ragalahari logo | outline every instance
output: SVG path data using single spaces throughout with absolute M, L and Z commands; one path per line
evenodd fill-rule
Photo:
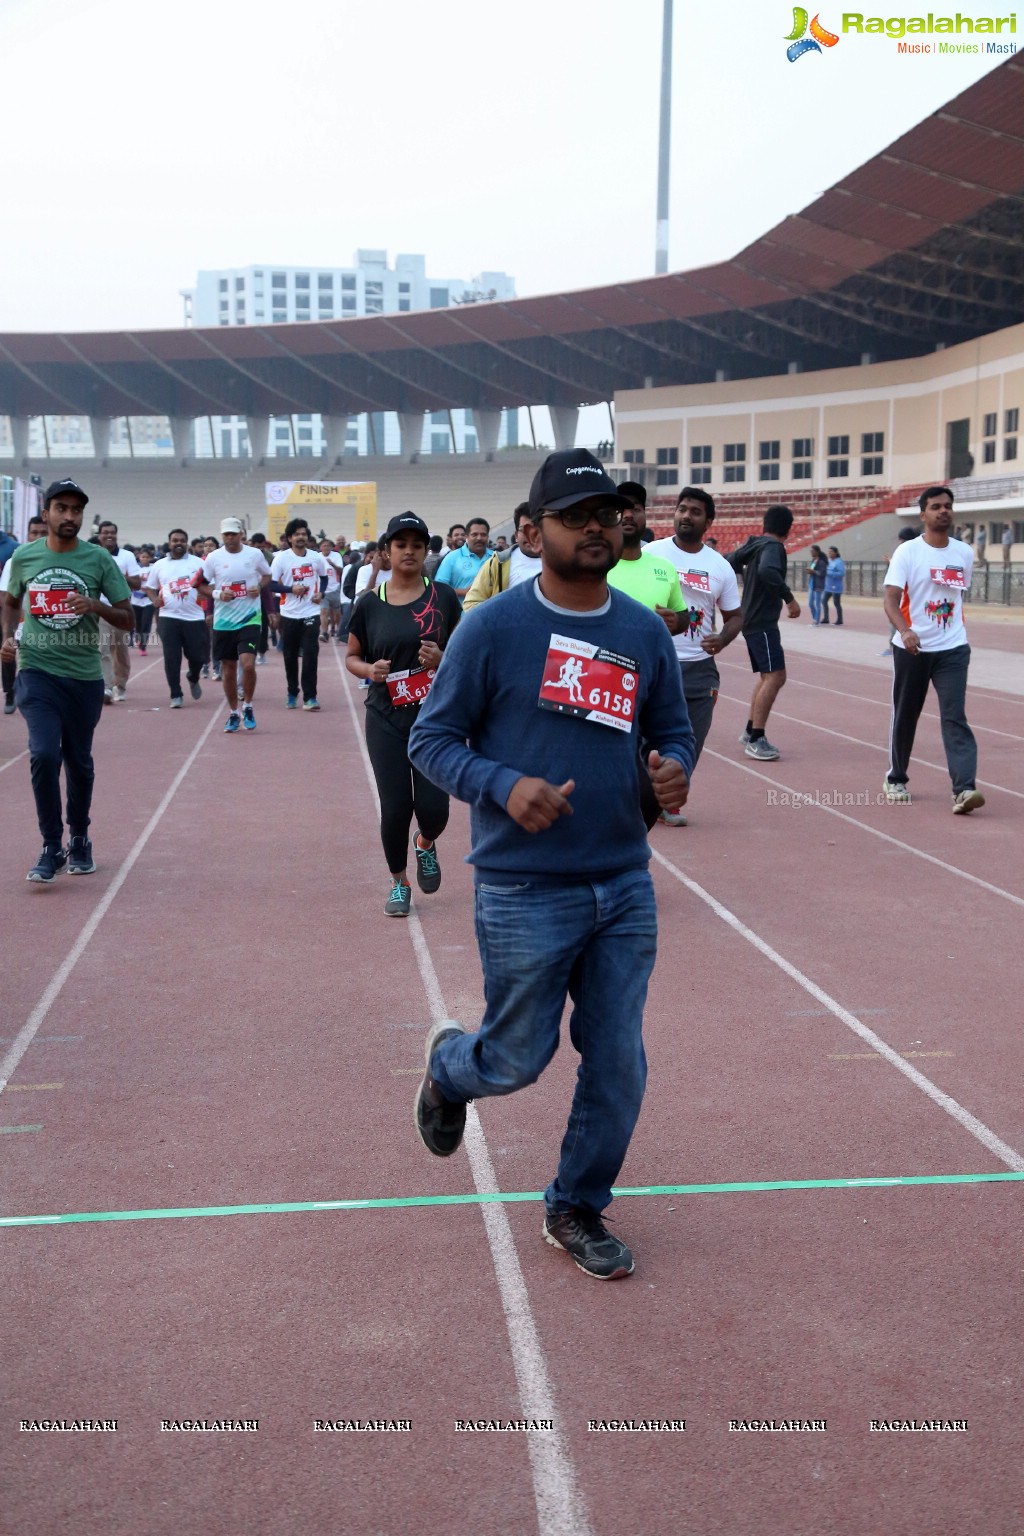
M 795 6 L 793 10 L 794 24 L 791 32 L 786 39 L 791 44 L 787 49 L 787 57 L 790 62 L 796 62 L 799 58 L 812 51 L 821 52 L 823 48 L 832 48 L 838 43 L 839 37 L 821 26 L 819 15 L 815 15 L 809 24 L 808 12 L 804 7 Z

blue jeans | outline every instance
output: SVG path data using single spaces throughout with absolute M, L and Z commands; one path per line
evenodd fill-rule
M 812 620 L 816 623 L 820 621 L 822 613 L 823 601 L 823 590 L 816 589 L 813 585 L 808 588 L 808 604 Z
M 651 876 L 646 869 L 630 871 L 599 882 L 556 887 L 529 883 L 506 887 L 479 884 L 475 894 L 475 925 L 484 978 L 486 1008 L 479 1032 L 447 1041 L 432 1056 L 430 1071 L 442 1093 L 453 1102 L 509 1094 L 536 1081 L 556 1052 L 566 997 L 573 1001 L 569 1037 L 580 1058 L 573 1101 L 555 1178 L 544 1193 L 548 1211 L 582 1208 L 599 1214 L 608 1204 L 638 1119 L 646 1082 L 647 1063 L 642 1040 L 643 1011 L 657 947 L 657 913 Z

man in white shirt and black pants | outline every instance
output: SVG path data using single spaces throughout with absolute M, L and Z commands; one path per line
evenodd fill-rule
M 984 796 L 975 788 L 977 745 L 964 713 L 970 650 L 962 616 L 963 594 L 970 586 L 975 556 L 969 544 L 949 536 L 953 520 L 953 493 L 946 487 L 930 487 L 919 498 L 923 528 L 921 536 L 901 544 L 892 557 L 885 578 L 884 610 L 896 632 L 892 641 L 894 669 L 893 710 L 890 738 L 890 765 L 883 787 L 889 803 L 909 803 L 908 771 L 917 725 L 931 683 L 938 697 L 943 744 L 953 789 L 953 814 L 968 814 L 984 804 Z
M 287 691 L 287 708 L 297 708 L 299 687 L 299 656 L 302 662 L 301 683 L 304 711 L 317 711 L 320 707 L 317 697 L 322 584 L 326 582 L 328 569 L 324 557 L 317 551 L 309 548 L 310 530 L 305 519 L 294 518 L 287 525 L 284 532 L 291 548 L 276 554 L 271 565 L 271 579 L 280 586 L 280 625 Z

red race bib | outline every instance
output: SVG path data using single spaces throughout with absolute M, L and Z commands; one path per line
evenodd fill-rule
M 538 702 L 540 708 L 571 715 L 626 732 L 631 731 L 636 708 L 636 699 L 639 676 L 639 663 L 632 658 L 574 639 L 552 634 L 549 645 Z
M 409 670 L 392 673 L 385 679 L 393 707 L 400 708 L 420 704 L 428 695 L 437 670 L 417 668 Z
M 33 585 L 29 583 L 29 612 L 36 617 L 46 617 L 60 615 L 73 615 L 73 611 L 69 605 L 69 600 L 79 594 L 75 588 L 60 587 L 48 584 Z
M 235 597 L 246 597 L 248 594 L 247 584 L 244 582 L 237 582 L 225 583 L 223 589 L 233 593 Z
M 930 568 L 930 577 L 934 583 L 941 586 L 963 590 L 966 586 L 963 567 L 948 567 L 944 568 Z

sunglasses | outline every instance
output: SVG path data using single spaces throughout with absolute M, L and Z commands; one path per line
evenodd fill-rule
M 539 516 L 548 517 L 557 517 L 565 528 L 571 530 L 582 530 L 594 517 L 602 528 L 611 528 L 621 524 L 623 513 L 621 508 L 608 506 L 597 509 L 586 509 L 582 503 L 558 510 L 546 510 Z

